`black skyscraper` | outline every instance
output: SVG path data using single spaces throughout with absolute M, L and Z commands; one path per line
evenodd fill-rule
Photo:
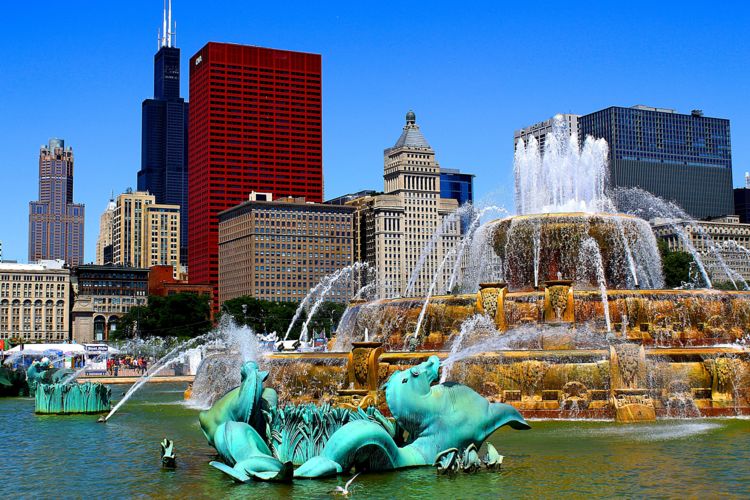
M 172 32 L 168 32 L 160 40 L 161 45 L 154 58 L 154 98 L 144 100 L 142 106 L 142 152 L 141 165 L 137 183 L 139 191 L 147 191 L 154 195 L 157 203 L 180 205 L 181 233 L 180 231 L 181 263 L 187 264 L 188 190 L 187 150 L 188 104 L 180 95 L 180 49 L 172 45 Z M 171 4 L 170 6 L 170 25 L 171 23 Z

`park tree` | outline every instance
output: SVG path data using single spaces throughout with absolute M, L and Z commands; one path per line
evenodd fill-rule
M 117 332 L 117 337 L 133 338 L 136 334 L 140 337 L 169 337 L 192 338 L 208 332 L 212 327 L 210 312 L 210 301 L 206 296 L 193 293 L 180 293 L 164 297 L 158 296 L 149 296 L 148 305 L 133 307 L 121 320 L 121 327 Z
M 247 325 L 256 332 L 263 333 L 277 332 L 280 337 L 286 333 L 299 305 L 297 302 L 277 302 L 263 300 L 248 296 L 242 296 L 226 301 L 222 306 L 222 314 L 229 314 L 238 325 Z M 337 326 L 345 309 L 345 304 L 330 302 L 323 302 L 317 310 L 309 326 L 309 330 L 324 330 L 329 331 Z M 290 338 L 299 338 L 302 326 L 307 318 L 307 313 L 303 310 L 290 333 Z

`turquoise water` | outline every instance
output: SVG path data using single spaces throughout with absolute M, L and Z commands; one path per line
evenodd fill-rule
M 736 419 L 667 420 L 645 425 L 620 425 L 610 422 L 532 422 L 532 431 L 499 430 L 490 440 L 506 458 L 502 472 L 438 478 L 431 467 L 381 474 L 363 474 L 356 479 L 355 498 L 519 498 L 598 496 L 637 497 L 750 497 L 750 420 Z M 3 446 L 3 461 L 0 491 L 15 498 L 41 497 L 70 498 L 159 497 L 196 498 L 330 498 L 330 490 L 347 479 L 298 481 L 291 485 L 257 483 L 240 486 L 207 464 L 214 457 L 197 424 L 197 411 L 182 405 L 183 384 L 148 384 L 106 424 L 98 424 L 93 416 L 35 416 L 33 399 L 0 398 L 0 442 Z M 159 441 L 166 436 L 175 441 L 178 469 L 174 471 L 161 470 Z M 118 398 L 128 387 L 113 385 L 113 397 Z

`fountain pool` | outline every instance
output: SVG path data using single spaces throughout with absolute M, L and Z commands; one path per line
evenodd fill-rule
M 750 496 L 750 419 L 703 419 L 656 422 L 632 427 L 597 421 L 535 421 L 531 432 L 503 432 L 494 443 L 506 458 L 501 472 L 437 478 L 432 467 L 387 474 L 361 474 L 355 481 L 357 498 L 431 497 L 436 498 L 462 498 L 469 490 L 474 497 L 530 497 L 616 496 L 623 497 L 722 496 Z M 128 493 L 155 497 L 228 498 L 298 497 L 329 498 L 328 492 L 348 478 L 296 481 L 292 485 L 263 483 L 241 486 L 206 463 L 214 458 L 214 450 L 208 446 L 197 425 L 197 411 L 182 404 L 183 384 L 148 384 L 106 425 L 95 424 L 90 416 L 53 417 L 33 415 L 31 398 L 0 398 L 0 434 L 7 449 L 14 449 L 14 459 L 5 462 L 1 490 L 16 497 L 78 497 L 95 492 L 97 497 L 109 498 Z M 166 436 L 175 441 L 177 470 L 161 471 L 158 443 Z M 127 388 L 113 386 L 116 398 Z M 60 464 L 65 463 L 65 474 L 59 471 Z M 17 429 L 34 429 L 23 433 Z

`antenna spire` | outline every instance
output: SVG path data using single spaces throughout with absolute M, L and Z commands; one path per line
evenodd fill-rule
M 168 0 L 169 9 L 168 12 L 168 21 L 167 42 L 167 46 L 170 47 L 172 46 L 172 33 L 173 35 L 172 28 L 172 1 Z
M 167 34 L 167 28 L 166 7 L 166 0 L 164 0 L 163 17 L 162 32 L 161 43 L 161 47 L 162 47 L 166 46 Z

